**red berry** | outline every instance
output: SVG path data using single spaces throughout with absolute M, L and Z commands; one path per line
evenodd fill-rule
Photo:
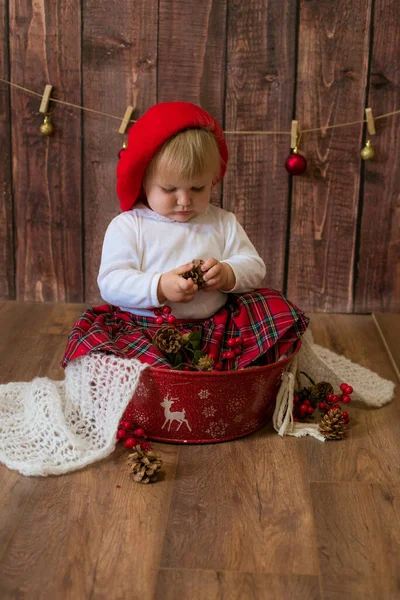
M 306 413 L 308 409 L 308 406 L 304 403 L 300 405 L 300 411 Z
M 126 431 L 123 429 L 121 429 L 117 431 L 117 440 L 119 441 L 125 438 L 126 434 Z
M 349 415 L 345 410 L 344 412 L 343 410 L 342 415 L 346 424 L 349 423 L 350 419 Z
M 171 324 L 175 323 L 176 319 L 176 317 L 172 315 L 170 315 L 167 317 L 167 321 L 170 325 Z
M 344 393 L 349 395 L 353 393 L 353 387 L 349 385 L 349 387 L 348 385 L 345 391 L 346 392 Z
M 131 437 L 131 438 L 126 439 L 124 443 L 125 448 L 129 448 L 128 449 L 135 447 L 137 442 L 135 438 Z
M 160 316 L 161 315 L 161 311 L 158 309 L 156 309 L 153 311 L 156 316 Z
M 351 402 L 351 397 L 349 395 L 343 394 L 345 395 L 342 395 L 341 399 L 343 403 L 347 404 Z
M 326 410 L 327 406 L 325 402 L 319 402 L 318 406 L 321 411 L 322 411 Z
M 338 395 L 334 394 L 332 400 L 333 403 L 336 403 L 340 401 L 340 397 Z
M 332 405 L 331 408 L 336 409 L 340 409 L 341 411 L 341 407 L 339 403 L 336 403 Z
M 132 422 L 128 420 L 122 420 L 120 423 L 120 427 L 123 429 L 130 429 L 132 425 Z
M 236 355 L 240 355 L 242 351 L 240 347 L 239 348 L 238 346 L 234 348 L 234 352 Z
M 309 415 L 310 414 L 313 414 L 314 410 L 315 409 L 311 406 L 309 406 L 307 411 Z
M 226 359 L 227 357 L 227 352 L 223 352 L 221 355 L 221 357 L 222 359 Z
M 221 363 L 219 362 L 217 362 L 214 366 L 215 370 L 221 371 L 223 367 Z
M 226 358 L 229 359 L 233 358 L 235 357 L 235 353 L 233 351 L 230 351 L 226 352 Z
M 183 369 L 185 371 L 191 371 L 191 370 L 190 366 L 186 365 L 185 365 Z
M 168 315 L 170 314 L 172 309 L 170 308 L 172 307 L 166 306 L 164 308 L 163 306 L 162 312 L 164 315 Z
M 334 394 L 332 393 L 330 393 L 326 395 L 326 399 L 328 402 L 332 402 L 334 398 Z
M 306 406 L 310 406 L 310 404 L 311 404 L 309 399 L 305 399 L 304 402 L 304 403 Z
M 296 404 L 300 402 L 300 398 L 298 394 L 295 394 L 294 397 L 294 403 L 296 403 Z
M 340 386 L 340 390 L 344 393 L 346 393 L 346 392 L 348 385 L 346 383 L 342 383 Z
M 231 348 L 236 345 L 235 340 L 235 338 L 229 338 L 227 341 L 228 348 L 229 347 Z
M 293 420 L 295 422 L 299 422 L 299 419 L 296 417 L 294 417 Z
M 156 324 L 161 325 L 159 324 L 163 324 L 164 320 L 162 316 L 158 316 L 155 321 L 156 321 Z
M 145 432 L 143 428 L 138 428 L 133 431 L 134 435 L 138 437 L 143 437 L 145 436 Z
M 240 337 L 236 337 L 235 340 L 235 344 L 237 345 L 241 345 L 243 341 L 241 337 L 239 336 Z

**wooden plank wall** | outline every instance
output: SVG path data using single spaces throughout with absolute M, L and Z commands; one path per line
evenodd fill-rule
M 49 81 L 54 87 L 53 97 L 122 117 L 128 104 L 136 103 L 136 118 L 157 101 L 184 100 L 198 103 L 220 120 L 225 130 L 290 130 L 291 119 L 297 117 L 303 129 L 363 119 L 365 106 L 371 105 L 376 115 L 400 109 L 400 4 L 389 0 L 339 0 L 333 5 L 327 0 L 204 0 L 130 0 L 126 3 L 65 0 L 32 3 L 27 0 L 0 0 L 0 76 L 41 93 Z M 289 136 L 227 135 L 231 161 L 225 181 L 213 193 L 213 202 L 235 212 L 267 264 L 266 285 L 284 290 L 292 301 L 308 311 L 348 312 L 395 311 L 400 310 L 400 180 L 396 172 L 400 116 L 377 121 L 376 160 L 364 164 L 358 155 L 365 140 L 365 127 L 359 125 L 303 135 L 301 151 L 307 156 L 309 167 L 305 175 L 291 179 L 283 167 L 289 148 Z M 0 83 L 0 183 L 2 192 L 0 210 L 0 299 L 101 303 L 96 282 L 103 236 L 109 221 L 119 212 L 115 189 L 115 168 L 122 141 L 117 120 L 52 103 L 55 134 L 51 139 L 40 137 L 39 98 Z

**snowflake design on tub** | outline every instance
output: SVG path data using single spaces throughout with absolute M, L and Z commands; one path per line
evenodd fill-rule
M 251 388 L 251 391 L 253 395 L 261 392 L 259 391 L 266 387 L 267 381 L 266 377 L 262 376 L 253 381 Z
M 241 423 L 244 417 L 243 414 L 239 414 L 235 416 L 233 420 L 235 424 L 237 424 Z
M 260 420 L 255 418 L 248 421 L 242 426 L 241 431 L 243 432 L 247 431 L 252 430 L 260 426 Z
M 203 409 L 202 413 L 206 418 L 210 418 L 214 416 L 216 412 L 217 412 L 215 407 L 213 406 L 207 406 Z
M 206 389 L 199 391 L 198 395 L 200 399 L 209 399 L 207 398 L 211 395 L 210 394 L 209 390 Z
M 242 397 L 235 397 L 229 404 L 229 408 L 234 412 L 238 412 L 242 410 L 244 406 L 244 398 Z
M 141 405 L 146 404 L 150 396 L 150 393 L 148 388 L 142 383 L 140 383 L 137 388 L 135 394 L 135 404 L 137 405 Z
M 226 424 L 221 418 L 220 420 L 216 422 L 212 422 L 209 424 L 209 428 L 205 431 L 214 438 L 217 438 L 222 436 L 226 433 L 228 426 L 227 422 Z

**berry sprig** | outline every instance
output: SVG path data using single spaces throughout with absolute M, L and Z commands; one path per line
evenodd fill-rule
M 153 313 L 157 316 L 155 320 L 158 325 L 162 325 L 165 321 L 166 322 L 171 325 L 172 325 L 176 322 L 176 318 L 175 316 L 171 314 L 171 307 L 167 306 L 164 306 L 161 310 L 159 309 L 154 309 Z
M 293 418 L 294 422 L 311 422 L 314 418 L 315 410 L 318 408 L 322 417 L 329 412 L 338 409 L 340 410 L 346 425 L 351 421 L 348 412 L 344 411 L 339 403 L 348 404 L 352 401 L 350 396 L 353 392 L 353 387 L 345 383 L 340 384 L 341 395 L 333 394 L 333 388 L 328 382 L 322 382 L 315 384 L 311 378 L 306 373 L 302 373 L 311 381 L 313 387 L 305 387 L 294 395 Z
M 242 346 L 243 342 L 242 337 L 238 336 L 234 338 L 229 338 L 227 341 L 227 346 L 231 349 L 227 351 L 221 353 L 221 360 L 228 360 L 234 358 L 242 353 Z M 214 369 L 221 371 L 223 368 L 222 362 L 218 362 L 214 365 Z
M 118 442 L 122 442 L 124 439 L 124 447 L 128 449 L 132 449 L 138 445 L 146 452 L 151 446 L 150 441 L 146 441 L 147 437 L 144 429 L 131 421 L 127 419 L 122 419 L 119 424 L 119 426 L 116 437 Z

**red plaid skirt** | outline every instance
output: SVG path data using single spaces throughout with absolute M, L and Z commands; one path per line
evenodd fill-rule
M 201 335 L 201 349 L 219 362 L 222 352 L 229 351 L 228 339 L 240 336 L 242 340 L 242 353 L 234 358 L 222 360 L 223 370 L 234 370 L 262 364 L 270 364 L 276 361 L 289 350 L 306 329 L 309 323 L 309 318 L 278 291 L 270 289 L 260 289 L 246 294 L 229 294 L 226 304 L 210 318 L 198 320 L 176 320 L 175 325 L 183 334 L 198 329 Z M 121 310 L 116 306 L 105 304 L 100 306 L 89 308 L 77 321 L 71 331 L 61 366 L 65 367 L 72 360 L 91 352 L 101 352 L 127 358 L 135 358 L 145 363 L 161 368 L 169 369 L 173 368 L 164 355 L 152 343 L 152 338 L 160 327 L 153 318 L 138 316 Z

